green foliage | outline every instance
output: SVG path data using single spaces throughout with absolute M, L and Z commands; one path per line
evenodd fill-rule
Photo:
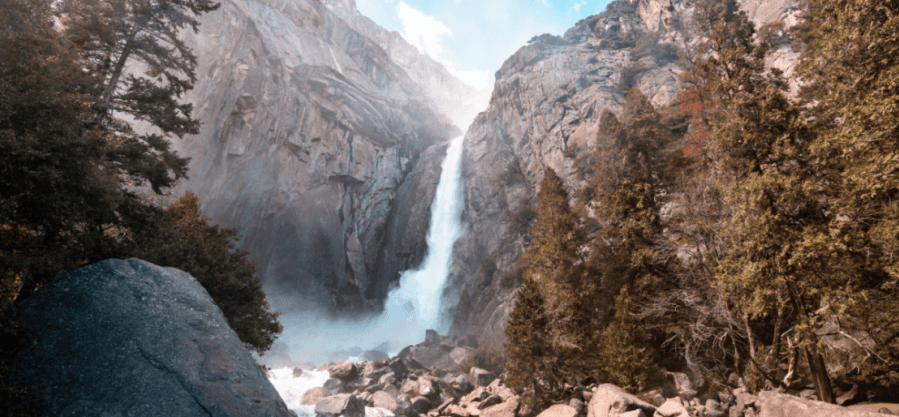
M 141 236 L 140 243 L 131 255 L 161 266 L 178 268 L 193 275 L 207 291 L 220 309 L 231 327 L 249 349 L 261 354 L 269 349 L 275 338 L 284 329 L 277 321 L 278 313 L 269 312 L 270 306 L 260 283 L 255 276 L 257 265 L 247 259 L 248 252 L 234 249 L 234 243 L 237 239 L 237 230 L 208 224 L 213 219 L 201 213 L 199 199 L 189 191 L 164 212 L 164 218 L 150 234 Z
M 498 375 L 504 373 L 504 360 L 502 355 L 496 350 L 495 345 L 491 343 L 489 347 L 485 348 L 481 346 L 474 349 L 460 364 L 460 371 L 466 375 L 473 366 L 486 370 Z
M 601 373 L 606 381 L 632 392 L 641 392 L 645 387 L 647 376 L 647 371 L 650 363 L 649 352 L 645 345 L 645 332 L 639 318 L 630 311 L 631 301 L 625 286 L 615 298 L 615 316 L 611 324 L 602 331 L 600 349 L 601 363 Z
M 544 303 L 534 281 L 526 278 L 524 283 L 517 291 L 515 304 L 505 328 L 505 334 L 508 342 L 504 346 L 503 352 L 506 372 L 504 383 L 522 398 L 523 406 L 534 408 L 547 399 L 547 390 L 553 389 L 554 377 L 553 370 L 556 358 L 551 349 L 547 333 L 549 324 L 543 308 Z

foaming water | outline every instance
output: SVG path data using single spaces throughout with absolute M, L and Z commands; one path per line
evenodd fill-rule
M 401 345 L 407 345 L 419 342 L 427 329 L 434 329 L 441 333 L 445 333 L 450 323 L 441 323 L 440 317 L 441 297 L 449 270 L 453 246 L 459 234 L 462 205 L 460 189 L 460 172 L 463 136 L 452 140 L 448 148 L 435 196 L 427 239 L 428 249 L 424 261 L 418 269 L 405 271 L 400 278 L 400 286 L 390 292 L 385 304 L 385 311 L 378 319 L 375 331 L 384 331 L 394 335 L 401 341 Z
M 388 294 L 383 313 L 376 317 L 355 321 L 335 321 L 308 311 L 293 313 L 285 303 L 291 301 L 274 298 L 276 308 L 286 312 L 279 318 L 285 329 L 279 340 L 288 344 L 293 358 L 299 362 L 311 361 L 318 364 L 331 360 L 338 361 L 358 353 L 338 357 L 332 353 L 356 347 L 363 349 L 371 349 L 385 342 L 389 343 L 386 351 L 397 351 L 406 346 L 416 344 L 424 340 L 425 330 L 432 329 L 445 334 L 450 323 L 441 321 L 441 312 L 452 306 L 442 305 L 441 300 L 451 262 L 452 248 L 460 232 L 461 213 L 463 206 L 460 177 L 463 137 L 459 136 L 450 142 L 442 168 L 432 207 L 427 241 L 428 249 L 420 268 L 406 271 L 401 275 L 399 286 Z
M 299 416 L 306 417 L 311 417 L 315 416 L 315 405 L 302 405 L 301 400 L 304 393 L 312 388 L 321 387 L 329 377 L 329 373 L 323 370 L 313 371 L 304 371 L 302 375 L 298 377 L 293 377 L 293 370 L 289 368 L 272 369 L 269 373 L 269 379 L 284 401 L 290 410 L 295 411 Z M 366 407 L 366 417 L 384 417 L 393 416 L 394 414 L 382 408 L 370 407 Z

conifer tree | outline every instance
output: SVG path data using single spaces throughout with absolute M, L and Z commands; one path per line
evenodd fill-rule
M 601 374 L 605 380 L 631 392 L 639 392 L 645 388 L 647 370 L 650 364 L 648 351 L 644 344 L 646 335 L 643 326 L 638 318 L 631 310 L 631 299 L 625 286 L 615 298 L 615 313 L 613 322 L 602 331 L 599 353 L 601 357 Z
M 552 389 L 553 368 L 554 360 L 547 335 L 548 329 L 543 300 L 540 295 L 535 282 L 526 277 L 522 286 L 517 290 L 515 304 L 505 328 L 507 342 L 504 346 L 503 355 L 505 359 L 506 376 L 503 382 L 523 398 L 523 405 L 532 409 L 545 399 L 548 390 Z

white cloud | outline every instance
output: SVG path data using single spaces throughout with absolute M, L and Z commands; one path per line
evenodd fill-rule
M 453 37 L 452 31 L 444 24 L 432 16 L 427 15 L 420 11 L 408 5 L 401 0 L 397 7 L 398 16 L 402 22 L 403 30 L 401 34 L 403 38 L 422 52 L 430 56 L 436 60 L 443 60 L 443 37 Z
M 568 16 L 571 17 L 580 14 L 581 10 L 587 5 L 586 1 L 581 0 L 583 1 L 578 1 L 571 6 L 568 11 Z
M 457 70 L 453 66 L 446 62 L 442 62 L 452 74 L 468 85 L 478 90 L 481 90 L 492 86 L 493 80 L 493 76 L 491 72 L 486 70 Z

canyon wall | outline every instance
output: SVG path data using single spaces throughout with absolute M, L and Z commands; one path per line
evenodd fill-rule
M 447 141 L 462 132 L 447 119 L 445 107 L 402 66 L 380 44 L 344 21 L 318 0 L 222 0 L 220 9 L 202 16 L 200 33 L 184 35 L 198 57 L 198 82 L 186 99 L 195 104 L 194 117 L 202 121 L 201 133 L 177 143 L 181 154 L 191 157 L 190 179 L 179 188 L 197 193 L 215 223 L 240 230 L 240 245 L 260 266 L 259 275 L 277 308 L 290 302 L 323 306 L 332 312 L 357 313 L 378 308 L 389 284 L 397 279 L 397 273 L 422 260 L 431 203 Z M 432 64 L 414 61 L 406 66 L 416 70 Z
M 629 87 L 637 87 L 657 106 L 669 104 L 681 89 L 677 76 L 683 71 L 676 52 L 697 44 L 690 28 L 691 9 L 682 0 L 623 0 L 614 3 L 603 13 L 583 19 L 561 36 L 543 35 L 536 37 L 507 60 L 498 73 L 489 108 L 478 116 L 466 134 L 463 161 L 465 200 L 462 236 L 456 246 L 447 297 L 458 301 L 454 310 L 451 335 L 476 335 L 482 345 L 504 343 L 503 326 L 514 304 L 514 293 L 517 287 L 515 261 L 524 250 L 526 230 L 521 227 L 521 214 L 536 203 L 536 190 L 546 166 L 552 167 L 562 178 L 570 192 L 583 186 L 574 176 L 574 162 L 577 156 L 594 148 L 600 115 L 604 108 L 618 114 Z M 791 19 L 784 0 L 746 0 L 743 5 L 755 23 Z M 795 54 L 784 45 L 773 65 L 788 69 L 795 61 Z M 638 44 L 655 46 L 637 48 Z

